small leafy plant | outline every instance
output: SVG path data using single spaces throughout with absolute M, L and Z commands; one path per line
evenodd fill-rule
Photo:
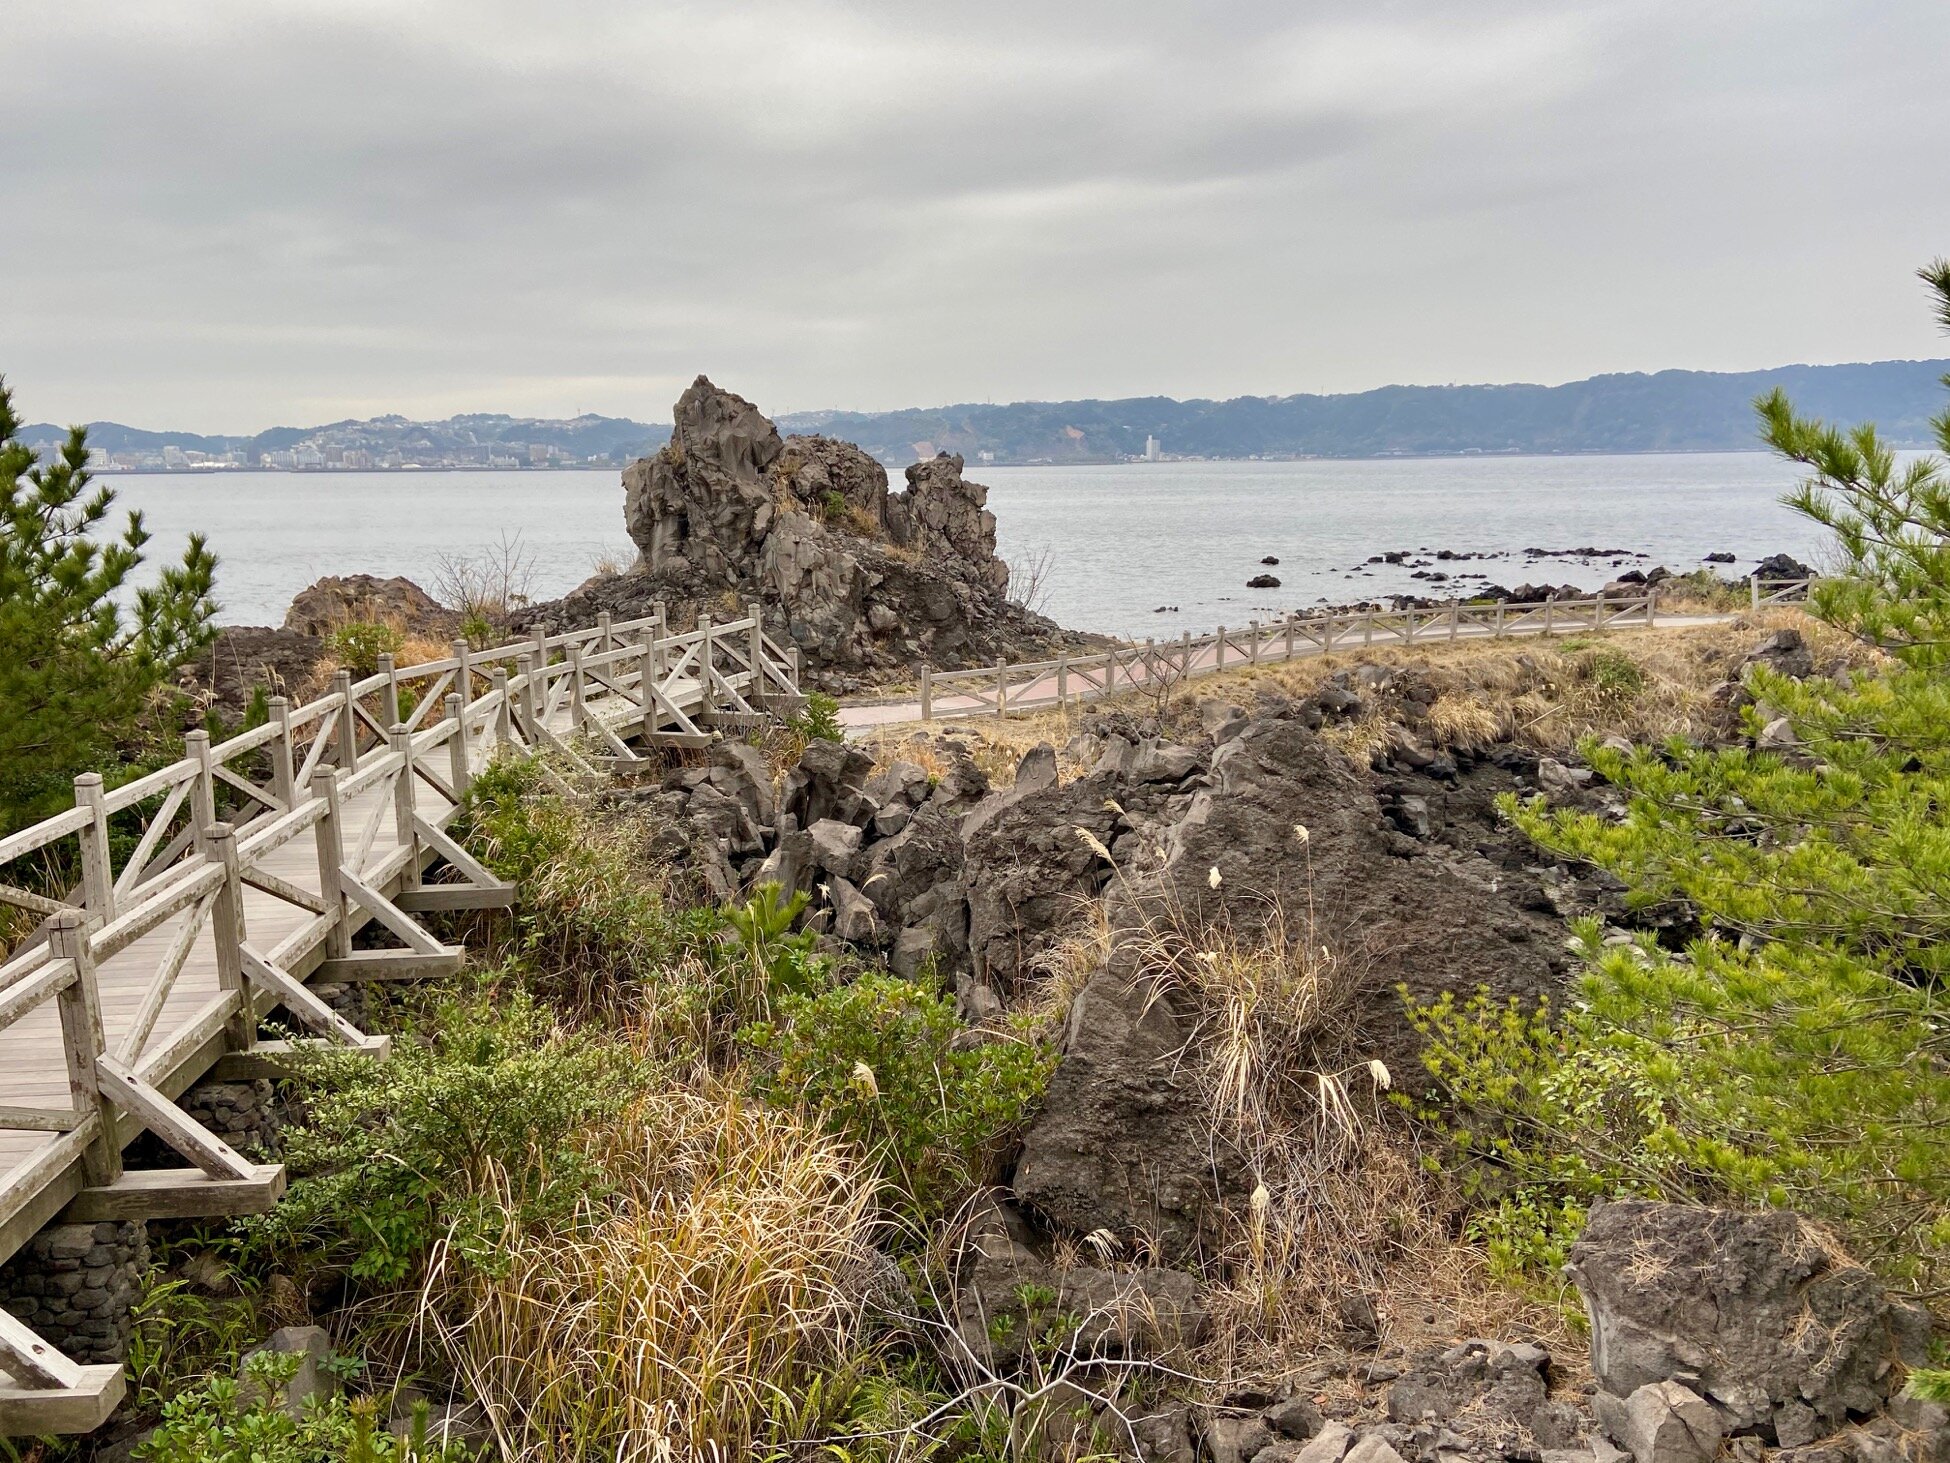
M 397 655 L 404 647 L 405 637 L 401 629 L 383 622 L 350 620 L 334 628 L 327 639 L 330 649 L 342 666 L 357 678 L 371 675 L 378 669 L 379 657 L 383 654 Z
M 786 994 L 778 1001 L 778 1020 L 748 1027 L 745 1042 L 767 1063 L 754 1077 L 759 1091 L 773 1102 L 800 1103 L 818 1114 L 829 1130 L 857 1141 L 882 1162 L 891 1194 L 902 1206 L 929 1213 L 968 1184 L 979 1181 L 999 1140 L 1019 1125 L 1042 1093 L 1054 1064 L 1053 1052 L 1039 1043 L 1009 1039 L 959 1047 L 954 1040 L 961 1030 L 950 1001 L 916 983 L 878 972 L 815 995 Z

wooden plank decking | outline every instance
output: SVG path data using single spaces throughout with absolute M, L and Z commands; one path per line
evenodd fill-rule
M 454 957 L 401 907 L 500 907 L 512 895 L 444 836 L 471 776 L 504 748 L 552 747 L 579 765 L 634 756 L 632 744 L 706 742 L 714 713 L 739 721 L 798 705 L 797 658 L 768 639 L 755 607 L 747 619 L 670 634 L 661 616 L 476 652 L 460 643 L 449 660 L 381 671 L 294 711 L 275 701 L 271 723 L 216 747 L 192 732 L 183 761 L 110 792 L 93 776 L 77 779 L 77 809 L 0 840 L 0 901 L 45 917 L 36 933 L 0 964 L 0 1260 L 71 1205 L 90 1214 L 221 1215 L 271 1203 L 284 1185 L 280 1167 L 248 1164 L 172 1102 L 212 1069 L 259 1070 L 258 1020 L 280 1004 L 315 1039 L 340 1041 L 383 1056 L 383 1035 L 357 1032 L 303 986 L 329 959 L 333 978 L 358 970 L 351 936 L 373 920 L 389 925 L 413 954 L 385 974 L 452 968 Z M 114 1406 L 122 1388 L 119 1368 L 78 1367 L 0 1310 L 0 1435 L 88 1430 Z M 120 1151 L 147 1127 L 196 1166 L 188 1170 L 122 1175 Z M 35 859 L 54 851 L 56 867 L 81 869 L 81 883 L 63 900 L 33 891 Z M 470 880 L 421 893 L 422 871 L 443 859 Z

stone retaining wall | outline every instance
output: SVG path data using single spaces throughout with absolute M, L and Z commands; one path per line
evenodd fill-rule
M 0 1306 L 79 1364 L 120 1363 L 126 1360 L 134 1311 L 150 1261 L 146 1226 L 139 1222 L 106 1221 L 92 1224 L 56 1224 L 43 1229 L 0 1269 Z

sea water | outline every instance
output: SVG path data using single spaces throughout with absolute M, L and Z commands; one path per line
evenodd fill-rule
M 1737 556 L 1722 572 L 1744 574 L 1759 557 L 1782 551 L 1811 560 L 1826 534 L 1780 503 L 1797 478 L 1791 464 L 1757 453 L 1274 461 L 1167 462 L 1075 467 L 969 467 L 968 476 L 989 484 L 1000 550 L 1022 580 L 1031 561 L 1044 562 L 1042 610 L 1066 625 L 1109 633 L 1166 638 L 1316 606 L 1409 592 L 1440 597 L 1485 581 L 1413 579 L 1413 563 L 1443 549 L 1509 557 L 1429 564 L 1433 572 L 1476 573 L 1505 586 L 1549 580 L 1594 589 L 1627 567 L 1691 570 L 1713 551 Z M 518 539 L 535 599 L 557 597 L 588 577 L 599 561 L 628 563 L 634 554 L 624 529 L 619 472 L 570 471 L 122 474 L 107 476 L 122 509 L 140 508 L 153 535 L 152 557 L 175 556 L 185 533 L 202 531 L 221 560 L 218 577 L 223 623 L 278 624 L 296 591 L 325 574 L 404 575 L 432 588 L 444 556 L 480 556 Z M 1634 560 L 1525 559 L 1522 550 L 1588 547 L 1643 553 Z M 1367 558 L 1395 549 L 1410 554 L 1403 566 L 1367 565 Z M 1247 589 L 1246 580 L 1266 572 L 1281 580 L 1278 589 Z

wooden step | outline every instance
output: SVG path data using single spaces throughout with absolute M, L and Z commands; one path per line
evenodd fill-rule
M 653 747 L 668 747 L 686 749 L 703 749 L 714 745 L 721 739 L 710 732 L 657 731 L 643 735 L 640 740 Z
M 119 1365 L 94 1365 L 77 1367 L 78 1376 L 74 1386 L 50 1388 L 26 1387 L 0 1373 L 0 1435 L 18 1437 L 85 1434 L 94 1431 L 112 1414 L 125 1395 L 125 1370 Z
M 417 979 L 449 975 L 459 972 L 464 962 L 465 949 L 454 945 L 440 954 L 409 950 L 354 951 L 350 956 L 325 959 L 318 968 L 315 979 L 325 982 Z
M 517 902 L 517 886 L 510 884 L 487 886 L 472 884 L 442 884 L 400 890 L 391 901 L 397 908 L 408 913 L 436 911 L 460 911 L 511 907 Z
M 254 1164 L 250 1179 L 214 1179 L 195 1168 L 127 1171 L 111 1185 L 83 1188 L 61 1213 L 61 1222 L 77 1222 L 224 1217 L 268 1212 L 287 1189 L 287 1177 L 283 1164 Z
M 265 1078 L 278 1079 L 292 1076 L 298 1065 L 293 1059 L 314 1051 L 350 1053 L 384 1061 L 389 1058 L 392 1038 L 387 1035 L 367 1035 L 356 1046 L 315 1039 L 257 1041 L 248 1051 L 226 1053 L 218 1058 L 211 1072 L 212 1079 L 231 1081 Z

